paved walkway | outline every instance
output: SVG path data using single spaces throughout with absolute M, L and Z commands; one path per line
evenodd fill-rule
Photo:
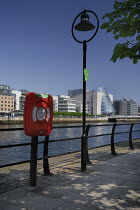
M 86 172 L 80 172 L 78 168 L 74 170 L 56 172 L 53 176 L 48 176 L 38 175 L 37 186 L 33 188 L 29 187 L 27 184 L 6 192 L 1 193 L 0 200 L 0 210 L 20 210 L 18 209 L 27 210 L 90 210 L 107 209 L 118 210 L 122 209 L 129 210 L 136 210 L 140 209 L 140 149 L 136 149 L 132 152 L 130 152 L 123 155 L 119 155 L 113 158 L 101 161 L 97 161 L 96 164 L 89 165 Z

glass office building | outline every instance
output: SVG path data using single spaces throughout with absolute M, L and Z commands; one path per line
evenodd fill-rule
M 88 109 L 88 113 L 91 115 L 114 115 L 115 113 L 115 111 L 113 105 L 113 96 L 112 94 L 108 94 L 105 88 L 101 87 L 97 88 L 99 89 L 95 89 L 91 91 L 87 91 L 86 94 L 86 102 Z M 74 96 L 72 97 L 76 100 L 82 101 L 83 99 L 83 94 L 81 93 Z M 79 89 L 77 90 L 73 90 L 73 93 L 78 93 Z
M 113 108 L 113 103 L 112 103 L 110 98 L 109 95 L 104 87 L 100 87 L 95 91 L 100 92 L 102 93 L 101 106 L 101 114 L 104 115 L 114 115 L 115 113 L 114 106 Z

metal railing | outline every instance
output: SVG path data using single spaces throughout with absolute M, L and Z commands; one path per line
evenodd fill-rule
M 140 132 L 140 130 L 133 130 L 133 126 L 136 125 L 140 125 L 140 123 L 115 123 L 113 124 L 98 124 L 86 125 L 86 134 L 88 138 L 94 138 L 104 136 L 111 136 L 110 140 L 110 144 L 106 144 L 111 146 L 111 153 L 112 155 L 116 155 L 114 138 L 115 140 L 115 135 L 129 133 L 129 139 L 125 141 L 129 141 L 129 145 L 130 149 L 133 149 L 133 144 L 132 140 L 136 140 L 137 139 L 132 139 L 132 133 L 136 132 Z M 102 127 L 111 126 L 112 128 L 112 129 L 111 133 L 95 135 L 89 136 L 89 130 L 94 127 Z M 27 146 L 31 146 L 31 144 L 30 142 L 28 143 L 15 144 L 5 145 L 0 145 L 0 149 L 4 149 L 9 148 Z M 76 140 L 81 139 L 81 136 L 77 136 L 77 137 L 61 139 L 53 140 L 49 140 L 48 143 L 62 142 L 65 141 L 72 141 Z M 129 131 L 117 132 L 115 132 L 116 127 L 119 126 L 123 126 L 126 125 L 130 125 L 130 127 Z M 24 160 L 26 161 L 21 161 L 7 164 L 1 165 L 0 168 L 15 165 L 30 162 L 30 160 Z M 0 132 L 9 131 L 9 132 L 16 131 L 22 131 L 25 129 L 21 128 L 2 128 L 1 127 Z M 54 129 L 73 128 L 82 128 L 82 125 L 76 125 L 71 126 L 58 126 L 53 127 L 53 131 Z M 64 153 L 59 155 L 48 156 L 48 158 L 62 155 L 67 154 L 78 152 L 80 152 L 80 150 L 76 150 L 78 151 Z M 89 159 L 88 152 L 87 153 L 87 163 L 91 163 Z M 45 139 L 44 141 L 39 141 L 38 144 L 43 144 L 45 143 Z M 37 159 L 40 160 L 44 158 L 42 157 Z M 90 149 L 92 149 L 91 147 Z

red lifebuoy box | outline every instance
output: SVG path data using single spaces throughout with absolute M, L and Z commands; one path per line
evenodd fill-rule
M 51 95 L 44 94 L 32 92 L 29 92 L 26 96 L 25 100 L 24 109 L 24 131 L 26 135 L 31 136 L 46 136 L 50 135 L 52 129 L 53 111 L 53 99 Z

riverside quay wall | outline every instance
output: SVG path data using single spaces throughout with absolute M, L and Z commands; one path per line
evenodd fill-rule
M 98 122 L 134 122 L 132 121 L 136 122 L 140 122 L 140 115 L 138 118 L 137 116 L 131 117 L 132 116 L 128 117 L 127 116 L 125 117 L 120 117 L 116 116 L 118 117 L 99 117 L 95 118 L 87 117 L 86 120 L 87 123 Z M 21 124 L 19 123 L 23 124 L 23 117 L 0 117 L 0 124 Z M 82 117 L 80 118 L 53 118 L 53 123 L 82 123 Z
M 0 117 L 0 124 L 5 124 L 9 123 L 7 124 L 14 123 L 21 123 L 22 125 L 23 121 L 23 117 Z M 82 123 L 82 118 L 63 118 L 59 117 L 61 118 L 53 118 L 53 123 Z M 88 118 L 87 116 L 86 121 L 89 122 L 108 122 L 108 118 L 107 117 L 93 118 Z

